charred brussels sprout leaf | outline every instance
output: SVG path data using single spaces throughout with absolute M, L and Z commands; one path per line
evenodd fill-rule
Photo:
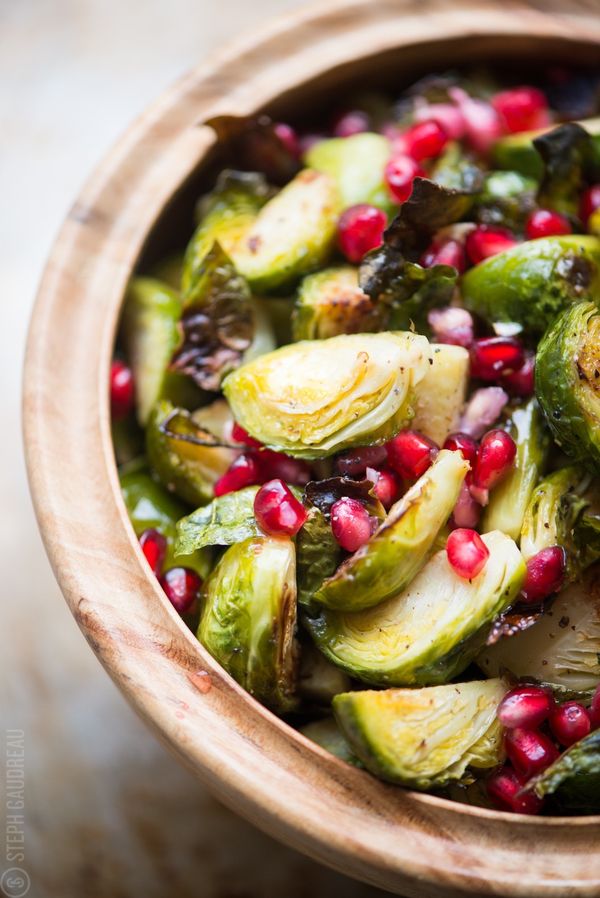
M 405 589 L 419 571 L 432 551 L 436 537 L 450 516 L 469 466 L 459 453 L 442 450 L 431 467 L 390 510 L 386 518 L 367 542 L 339 566 L 335 574 L 323 582 L 314 596 L 314 602 L 326 608 L 348 612 L 362 610 L 376 605 Z
M 484 187 L 477 201 L 474 212 L 477 221 L 487 225 L 502 226 L 518 232 L 523 230 L 527 217 L 536 207 L 537 182 L 531 178 L 527 178 L 514 171 L 492 171 L 486 177 Z
M 413 417 L 411 402 L 414 390 L 423 378 L 428 367 L 431 349 L 427 339 L 414 333 L 385 333 L 345 335 L 319 341 L 304 341 L 281 348 L 241 367 L 225 378 L 223 388 L 235 418 L 250 434 L 270 448 L 298 457 L 313 459 L 334 454 L 346 448 L 386 442 Z
M 260 536 L 261 532 L 256 522 L 254 514 L 254 501 L 259 486 L 251 486 L 240 490 L 217 497 L 209 504 L 180 519 L 177 525 L 177 537 L 176 550 L 178 555 L 187 555 L 199 548 L 207 546 L 228 546 L 242 541 L 253 536 Z
M 344 334 L 379 331 L 385 319 L 384 310 L 370 299 L 359 287 L 357 269 L 347 266 L 326 269 L 306 277 L 302 282 L 296 299 L 293 322 L 293 340 L 314 339 L 322 339 Z
M 452 432 L 458 430 L 461 413 L 464 405 L 469 378 L 469 354 L 463 347 L 439 344 L 432 344 L 432 362 L 424 378 L 416 388 L 415 415 L 410 427 L 429 437 L 438 445 L 442 445 L 448 435 Z
M 225 152 L 233 164 L 240 165 L 251 172 L 263 172 L 271 182 L 278 184 L 285 184 L 298 172 L 298 160 L 287 148 L 278 135 L 271 119 L 267 115 L 251 116 L 235 116 L 225 115 L 212 118 L 204 123 L 215 131 L 219 140 L 225 144 Z
M 354 766 L 363 767 L 361 763 L 352 751 L 348 742 L 342 733 L 335 719 L 331 717 L 311 722 L 300 729 L 301 734 L 339 759 Z
M 462 279 L 461 290 L 464 306 L 494 324 L 500 322 L 516 323 L 532 335 L 541 335 L 561 312 L 579 300 L 595 295 L 600 289 L 600 240 L 594 236 L 569 236 L 542 238 L 526 242 L 496 255 L 479 264 L 466 273 Z
M 503 744 L 502 729 L 496 717 L 497 707 L 507 689 L 503 681 L 496 679 L 414 689 L 352 692 L 336 696 L 333 703 L 336 719 L 352 750 L 371 773 L 387 781 L 421 789 L 443 786 L 450 782 L 463 780 L 469 768 L 484 769 L 498 765 L 503 760 Z
M 577 215 L 580 195 L 583 188 L 586 173 L 591 169 L 593 152 L 592 137 L 581 125 L 571 122 L 563 125 L 534 139 L 533 145 L 542 158 L 544 169 L 544 174 L 538 195 L 538 204 L 544 208 L 550 208 L 573 217 Z
M 372 480 L 364 479 L 359 481 L 346 477 L 332 477 L 322 480 L 309 482 L 305 489 L 306 500 L 321 511 L 328 521 L 332 505 L 340 498 L 350 498 L 357 499 L 366 509 L 370 515 L 383 520 L 386 515 L 385 509 L 381 503 L 375 496 L 373 492 L 374 485 Z
M 233 678 L 257 699 L 280 714 L 291 710 L 296 706 L 297 648 L 295 634 L 296 616 L 295 555 L 293 542 L 287 539 L 257 538 L 248 539 L 227 549 L 203 588 L 198 639 Z
M 510 538 L 499 532 L 492 532 L 482 537 L 491 553 L 482 572 L 471 581 L 463 580 L 452 570 L 444 549 L 432 557 L 406 590 L 374 608 L 351 613 L 323 610 L 319 617 L 307 618 L 305 622 L 317 645 L 327 658 L 354 677 L 375 685 L 433 685 L 447 681 L 465 669 L 479 650 L 492 620 L 510 605 L 519 592 L 525 572 L 525 566 L 518 548 Z
M 580 814 L 594 814 L 600 812 L 600 730 L 595 730 L 565 751 L 550 767 L 527 783 L 527 790 L 532 790 L 541 798 L 551 797 L 551 805 L 555 811 L 571 811 Z
M 523 132 L 506 136 L 497 141 L 492 150 L 493 161 L 499 168 L 514 170 L 525 176 L 540 180 L 544 173 L 544 163 L 540 154 L 534 145 L 535 140 L 549 133 L 549 128 L 545 131 Z M 600 118 L 595 118 L 577 122 L 591 137 L 591 159 L 594 166 L 600 162 Z
M 547 333 L 539 346 L 536 361 L 536 393 L 555 440 L 569 457 L 600 473 L 600 312 L 594 303 L 580 303 L 564 311 Z
M 307 520 L 297 535 L 296 547 L 297 555 L 297 568 L 298 600 L 300 604 L 308 605 L 312 603 L 312 599 L 315 592 L 324 580 L 335 572 L 341 558 L 341 552 L 338 544 L 333 535 L 330 524 L 323 512 L 318 507 L 312 507 L 309 512 Z

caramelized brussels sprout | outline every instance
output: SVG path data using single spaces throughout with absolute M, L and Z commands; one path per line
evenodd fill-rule
M 453 572 L 444 549 L 433 556 L 405 591 L 384 603 L 362 612 L 346 613 L 324 610 L 318 617 L 306 619 L 306 625 L 324 655 L 352 676 L 375 685 L 433 685 L 445 682 L 463 671 L 477 653 L 492 620 L 511 603 L 519 592 L 525 573 L 525 566 L 518 548 L 510 538 L 499 532 L 491 532 L 482 537 L 491 554 L 482 572 L 470 582 Z
M 295 634 L 296 618 L 295 554 L 293 541 L 285 538 L 253 537 L 228 548 L 204 586 L 201 598 L 201 612 L 197 635 L 200 642 L 234 679 L 256 698 L 272 709 L 282 713 L 292 710 L 296 706 L 297 648 Z
M 425 376 L 432 353 L 427 339 L 417 334 L 384 332 L 377 334 L 344 335 L 318 341 L 304 341 L 281 348 L 239 368 L 224 379 L 223 388 L 235 418 L 250 434 L 270 448 L 295 456 L 312 459 L 330 455 L 349 447 L 386 442 L 412 418 L 412 402 L 414 388 Z
M 506 684 L 499 679 L 412 689 L 352 692 L 336 696 L 333 703 L 336 719 L 352 750 L 370 772 L 385 780 L 419 789 L 445 786 L 448 782 L 464 780 L 467 768 L 485 769 L 498 765 L 503 760 L 503 733 L 495 712 L 506 690 Z
M 341 207 L 345 208 L 358 204 L 366 203 L 377 206 L 391 213 L 394 208 L 385 185 L 384 176 L 385 167 L 391 155 L 391 145 L 387 138 L 379 134 L 366 132 L 343 138 L 335 138 L 318 142 L 306 153 L 305 162 L 311 168 L 329 175 L 334 178 L 339 192 Z
M 585 467 L 600 472 L 600 311 L 594 303 L 581 303 L 566 309 L 549 330 L 539 345 L 536 360 L 536 393 L 555 440 L 568 455 Z
M 452 512 L 469 466 L 460 453 L 442 450 L 433 464 L 390 510 L 386 518 L 367 542 L 339 566 L 335 574 L 324 581 L 312 598 L 315 603 L 330 609 L 349 612 L 363 610 L 376 605 L 405 589 L 417 574 L 432 551 L 437 536 Z
M 533 143 L 534 139 L 548 132 L 546 131 L 521 132 L 503 137 L 495 143 L 492 152 L 494 162 L 499 168 L 515 170 L 525 176 L 540 180 L 543 174 L 543 162 Z M 592 136 L 595 155 L 600 161 L 600 118 L 583 120 L 578 123 Z
M 469 356 L 467 350 L 459 346 L 432 344 L 432 363 L 429 367 L 424 378 L 416 387 L 415 415 L 411 427 L 433 440 L 437 445 L 442 445 L 449 434 L 458 429 L 462 409 L 464 405 L 469 378 Z
M 549 449 L 549 438 L 543 417 L 535 400 L 531 400 L 524 406 L 514 411 L 506 428 L 513 438 L 517 446 L 517 454 L 514 465 L 509 473 L 504 479 L 492 492 L 481 525 L 485 531 L 494 530 L 501 530 L 515 540 L 519 540 L 524 519 L 532 493 L 537 483 Z
M 295 306 L 293 321 L 293 340 L 322 339 L 344 334 L 350 334 L 379 331 L 384 318 L 381 307 L 376 304 L 361 289 L 358 284 L 358 269 L 348 266 L 327 269 L 306 277 L 300 286 Z
M 467 272 L 463 278 L 461 290 L 465 306 L 493 323 L 504 322 L 517 323 L 530 334 L 541 335 L 560 313 L 578 300 L 595 295 L 600 289 L 600 240 L 593 236 L 570 235 L 568 236 L 542 238 L 523 243 L 487 259 Z
M 600 567 L 587 570 L 580 581 L 572 584 L 560 593 L 534 626 L 509 638 L 500 639 L 496 644 L 485 648 L 477 658 L 477 663 L 486 676 L 496 676 L 507 669 L 514 677 L 538 680 L 568 697 L 581 697 L 592 692 L 600 682 Z
M 361 763 L 353 753 L 347 741 L 341 732 L 334 718 L 330 717 L 311 722 L 300 729 L 301 734 L 341 760 L 354 766 L 362 767 Z
M 527 789 L 535 792 L 539 798 L 551 797 L 551 806 L 555 812 L 566 811 L 576 812 L 580 814 L 596 814 L 600 812 L 600 730 L 595 730 L 573 745 L 545 770 L 527 783 Z

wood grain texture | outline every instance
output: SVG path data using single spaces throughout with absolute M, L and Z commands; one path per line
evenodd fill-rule
M 121 502 L 112 454 L 106 384 L 122 293 L 145 241 L 169 201 L 201 163 L 213 141 L 212 133 L 196 123 L 216 114 L 246 114 L 263 107 L 305 104 L 320 91 L 339 89 L 348 79 L 380 67 L 398 72 L 494 54 L 531 58 L 540 54 L 597 62 L 600 45 L 600 12 L 596 0 L 451 4 L 429 0 L 399 3 L 392 0 L 334 0 L 325 11 L 308 10 L 271 25 L 255 38 L 242 40 L 187 76 L 143 115 L 98 169 L 73 207 L 54 248 L 41 287 L 29 337 L 24 402 L 28 467 L 37 513 L 50 559 L 73 614 L 92 648 L 136 710 L 153 726 L 163 740 L 224 802 L 273 835 L 325 863 L 380 887 L 412 896 L 445 895 L 600 896 L 600 859 L 594 851 L 600 832 L 600 819 L 522 819 L 388 787 L 361 771 L 351 769 L 311 744 L 251 699 L 207 655 L 179 619 L 148 572 Z

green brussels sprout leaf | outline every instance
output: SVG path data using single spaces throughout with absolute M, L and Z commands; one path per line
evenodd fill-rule
M 254 517 L 254 501 L 259 486 L 251 486 L 217 497 L 207 505 L 180 519 L 177 524 L 176 554 L 187 555 L 204 546 L 228 546 L 242 541 L 250 537 L 262 535 Z
M 309 510 L 307 520 L 299 532 L 296 541 L 298 597 L 299 604 L 311 605 L 313 596 L 324 580 L 335 572 L 340 561 L 342 554 L 339 546 L 333 535 L 330 524 L 326 516 L 316 505 Z

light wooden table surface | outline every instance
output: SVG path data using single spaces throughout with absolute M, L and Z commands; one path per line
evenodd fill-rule
M 295 0 L 77 0 L 0 0 L 0 113 L 3 127 L 0 145 L 0 358 L 3 426 L 0 447 L 0 545 L 2 553 L 0 620 L 0 713 L 4 730 L 25 731 L 25 860 L 19 864 L 31 879 L 31 898 L 280 898 L 373 898 L 381 893 L 346 880 L 272 841 L 218 805 L 195 780 L 172 759 L 128 707 L 88 648 L 63 602 L 43 552 L 30 505 L 22 459 L 19 400 L 23 344 L 36 285 L 54 233 L 85 176 L 127 124 L 160 91 L 219 44 L 270 15 L 300 5 Z M 0 842 L 0 875 L 11 866 Z

